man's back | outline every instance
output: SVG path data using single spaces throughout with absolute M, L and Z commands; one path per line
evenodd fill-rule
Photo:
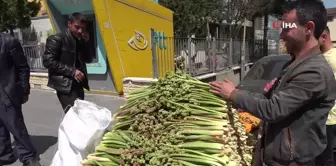
M 0 47 L 0 81 L 1 85 L 0 90 L 1 97 L 7 106 L 8 105 L 14 104 L 17 106 L 22 104 L 22 100 L 23 95 L 28 95 L 30 91 L 29 76 L 30 78 L 30 69 L 29 67 L 21 45 L 19 41 L 13 37 L 7 34 L 0 33 L 0 38 L 1 42 Z

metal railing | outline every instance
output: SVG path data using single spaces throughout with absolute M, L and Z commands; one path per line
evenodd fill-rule
M 241 40 L 219 39 L 183 38 L 174 38 L 174 45 L 175 69 L 179 69 L 188 73 L 192 75 L 192 76 L 196 76 L 204 74 L 217 72 L 232 68 L 232 67 L 241 65 L 241 60 L 243 43 Z M 264 56 L 263 46 L 264 48 L 263 40 L 247 40 L 245 44 L 245 63 L 252 63 L 258 60 Z M 273 46 L 268 50 L 268 54 L 279 54 L 279 48 L 277 45 L 274 50 Z
M 46 72 L 47 70 L 43 65 L 42 56 L 44 52 L 45 47 L 44 44 L 41 44 L 37 45 L 24 45 L 23 48 L 25 54 L 27 59 L 28 64 L 30 67 L 32 72 L 33 71 Z
M 174 71 L 174 48 L 175 50 L 174 43 L 174 39 L 172 38 L 166 38 L 165 41 L 160 44 L 157 42 L 153 42 L 151 47 L 152 47 L 153 68 L 153 73 L 154 71 L 153 77 L 164 77 L 165 74 L 169 71 Z
M 243 44 L 242 40 L 218 39 L 192 38 L 179 38 L 167 37 L 165 41 L 164 45 L 151 45 L 156 49 L 152 49 L 153 55 L 156 59 L 156 66 L 152 66 L 157 68 L 157 76 L 164 76 L 167 71 L 179 69 L 188 73 L 193 76 L 198 76 L 204 74 L 222 71 L 241 65 L 242 48 Z M 41 72 L 47 72 L 43 65 L 42 56 L 44 52 L 45 46 L 41 44 L 39 45 L 24 45 L 23 48 L 29 65 L 32 71 Z M 263 40 L 246 40 L 245 47 L 245 63 L 252 63 L 265 56 L 263 49 L 264 45 Z M 268 49 L 268 54 L 279 54 L 279 43 L 271 42 L 272 46 L 268 40 L 269 51 Z

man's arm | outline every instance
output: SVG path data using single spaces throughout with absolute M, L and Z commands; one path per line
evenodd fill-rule
M 258 93 L 254 93 L 246 91 L 240 90 L 239 89 L 240 92 L 238 93 L 243 93 L 248 94 L 248 95 L 258 99 L 267 99 L 267 98 L 264 94 Z M 232 107 L 235 109 L 239 109 L 240 108 L 236 103 L 232 103 Z
M 271 90 L 272 89 L 275 82 L 276 82 L 277 78 L 275 78 L 268 83 L 266 85 L 264 88 L 264 91 L 266 92 L 262 93 L 254 93 L 246 91 L 242 91 L 249 94 L 250 95 L 260 99 L 267 99 L 267 97 L 269 90 Z
M 27 60 L 24 54 L 23 48 L 22 48 L 21 44 L 18 39 L 14 38 L 13 38 L 10 43 L 10 54 L 13 59 L 14 65 L 17 70 L 19 73 L 20 80 L 24 95 L 26 96 L 30 94 L 30 81 L 29 83 L 30 75 L 30 68 L 27 62 Z
M 317 70 L 312 69 L 298 74 L 289 82 L 287 86 L 273 94 L 270 99 L 262 99 L 254 97 L 247 93 L 239 91 L 235 91 L 233 95 L 234 102 L 237 107 L 245 110 L 255 116 L 265 121 L 272 122 L 276 122 L 281 120 L 285 118 L 293 113 L 314 99 L 325 95 L 326 82 L 325 78 L 322 73 Z
M 54 35 L 51 36 L 47 38 L 45 50 L 43 57 L 43 65 L 51 72 L 60 74 L 64 76 L 73 77 L 75 73 L 75 68 L 68 66 L 64 64 L 60 63 L 59 58 L 60 58 L 61 48 L 62 42 L 60 36 Z
M 244 92 L 256 98 L 261 99 L 266 99 L 268 98 L 264 95 L 266 94 L 258 93 L 254 93 L 246 91 Z

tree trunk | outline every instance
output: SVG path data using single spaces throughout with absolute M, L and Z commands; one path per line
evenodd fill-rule
M 206 24 L 206 38 L 210 38 L 211 37 L 210 28 L 209 21 L 207 21 Z
M 13 38 L 14 37 L 14 33 L 13 29 L 10 29 L 10 34 Z
M 263 40 L 263 56 L 267 56 L 268 54 L 268 40 L 267 38 L 268 34 L 267 36 L 268 30 L 268 14 L 267 12 L 264 16 L 264 25 Z

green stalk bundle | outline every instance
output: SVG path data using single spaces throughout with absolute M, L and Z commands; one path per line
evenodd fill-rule
M 126 98 L 126 104 L 120 108 L 114 116 L 116 123 L 104 136 L 102 141 L 94 153 L 90 154 L 82 163 L 85 166 L 196 166 L 247 166 L 251 164 L 252 156 L 252 148 L 248 142 L 248 137 L 243 125 L 239 120 L 238 113 L 230 107 L 230 104 L 209 92 L 210 88 L 209 85 L 180 72 L 173 73 L 171 72 L 157 82 L 146 88 L 132 92 Z

